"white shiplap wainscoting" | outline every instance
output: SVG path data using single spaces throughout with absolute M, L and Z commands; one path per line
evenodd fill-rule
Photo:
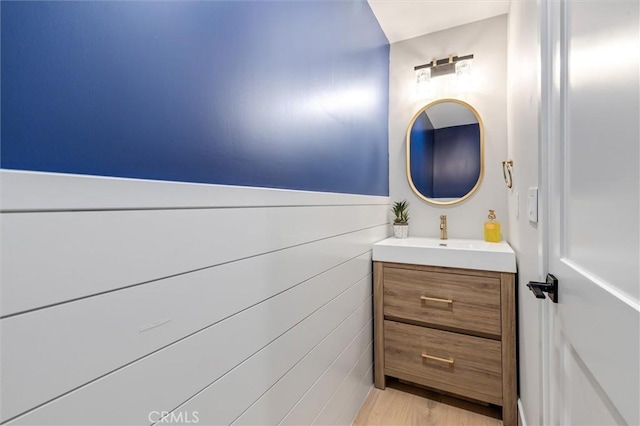
M 234 424 L 350 424 L 372 384 L 371 244 L 389 236 L 387 197 L 80 176 L 3 170 L 0 174 L 2 189 L 2 261 L 0 421 L 8 424 L 55 425 Z

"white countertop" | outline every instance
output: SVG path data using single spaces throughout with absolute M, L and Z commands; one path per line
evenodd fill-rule
M 482 240 L 458 239 L 452 239 L 442 240 L 434 238 L 408 237 L 410 238 L 388 238 L 373 245 L 373 260 L 378 261 L 462 268 L 469 269 L 516 273 L 516 260 L 514 251 L 507 242 L 490 243 Z

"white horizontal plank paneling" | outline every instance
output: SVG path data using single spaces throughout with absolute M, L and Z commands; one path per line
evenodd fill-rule
M 258 351 L 328 302 L 371 273 L 371 256 L 367 253 L 313 278 L 295 287 L 174 344 L 13 420 L 10 424 L 85 425 L 128 425 L 149 423 L 149 414 L 153 411 L 168 411 L 174 408 Z
M 322 390 L 324 399 L 306 423 L 310 423 L 352 367 L 357 348 L 350 336 L 370 317 L 370 309 L 360 303 L 370 296 L 370 245 L 388 236 L 388 197 L 154 181 L 1 170 L 0 175 L 0 199 L 2 242 L 0 336 L 2 343 L 0 386 L 1 421 L 14 417 L 9 424 L 148 424 L 151 411 L 170 411 L 199 393 L 226 388 L 215 384 L 229 383 L 223 396 L 233 420 L 243 412 L 259 414 L 259 406 L 271 397 L 277 401 L 278 419 L 310 388 Z M 366 323 L 359 346 L 371 340 L 370 323 Z M 251 393 L 242 392 L 245 382 L 256 383 Z M 267 390 L 273 385 L 282 387 L 282 394 Z M 326 380 L 339 370 L 343 377 Z M 309 359 L 319 359 L 318 366 L 309 364 Z
M 331 365 L 313 385 L 309 389 L 279 424 L 295 426 L 304 425 L 310 425 L 316 417 L 322 410 L 335 393 L 347 375 L 351 372 L 353 368 L 366 352 L 371 352 L 373 331 L 372 321 L 367 324 L 364 332 L 362 333 L 347 346 Z
M 264 188 L 174 182 L 79 175 L 6 170 L 0 170 L 0 210 L 5 211 L 127 209 L 150 208 L 166 208 L 268 206 L 360 204 L 389 204 L 389 197 L 351 194 L 344 194 Z
M 362 344 L 368 344 L 371 339 L 368 325 L 372 318 L 372 305 L 370 297 L 343 323 L 289 371 L 238 418 L 233 423 L 239 425 L 255 425 L 259 424 L 272 425 L 278 424 L 288 412 L 338 357 L 343 350 L 355 339 Z
M 2 372 L 0 378 L 2 419 L 12 417 L 101 376 L 124 365 L 270 297 L 370 250 L 372 243 L 387 237 L 387 226 L 383 225 L 266 254 L 162 280 L 15 316 L 0 321 L 0 334 L 3 346 L 0 361 Z
M 206 424 L 230 424 L 249 406 L 254 402 L 337 326 L 353 312 L 354 306 L 359 306 L 364 301 L 371 299 L 371 276 L 368 276 L 336 299 L 326 305 L 240 365 L 182 406 L 178 407 L 176 411 L 189 412 L 198 411 L 202 422 Z M 261 419 L 255 424 L 275 424 Z
M 312 425 L 332 425 L 337 423 L 340 413 L 347 408 L 348 404 L 355 394 L 363 377 L 373 364 L 372 342 L 361 355 L 359 359 L 346 376 L 334 394 L 314 420 Z
M 131 211 L 67 212 L 2 214 L 2 291 L 1 312 L 2 316 L 194 270 L 383 224 L 389 220 L 386 206 L 328 206 Z

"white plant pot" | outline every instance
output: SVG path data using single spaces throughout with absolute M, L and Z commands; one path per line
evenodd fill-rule
M 394 234 L 395 238 L 407 238 L 408 236 L 408 232 L 409 226 L 408 224 L 404 225 L 395 225 L 394 223 Z

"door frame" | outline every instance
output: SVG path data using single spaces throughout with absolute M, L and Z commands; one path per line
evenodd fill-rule
M 554 93 L 554 54 L 562 54 L 566 52 L 554 52 L 554 45 L 561 46 L 562 43 L 555 44 L 556 40 L 560 41 L 559 27 L 553 17 L 560 7 L 560 3 L 538 0 L 539 34 L 539 85 L 538 178 L 539 182 L 538 211 L 539 230 L 538 241 L 538 275 L 541 282 L 549 271 L 550 236 L 549 231 L 551 180 L 550 174 L 551 150 L 551 142 L 554 137 L 554 122 L 553 113 L 559 105 L 558 93 Z M 543 425 L 551 425 L 551 368 L 552 334 L 551 325 L 553 312 L 550 308 L 549 299 L 545 299 L 541 309 L 540 322 L 540 337 L 541 341 L 540 350 L 541 365 L 540 372 L 540 403 Z M 563 114 L 560 121 L 564 120 Z

